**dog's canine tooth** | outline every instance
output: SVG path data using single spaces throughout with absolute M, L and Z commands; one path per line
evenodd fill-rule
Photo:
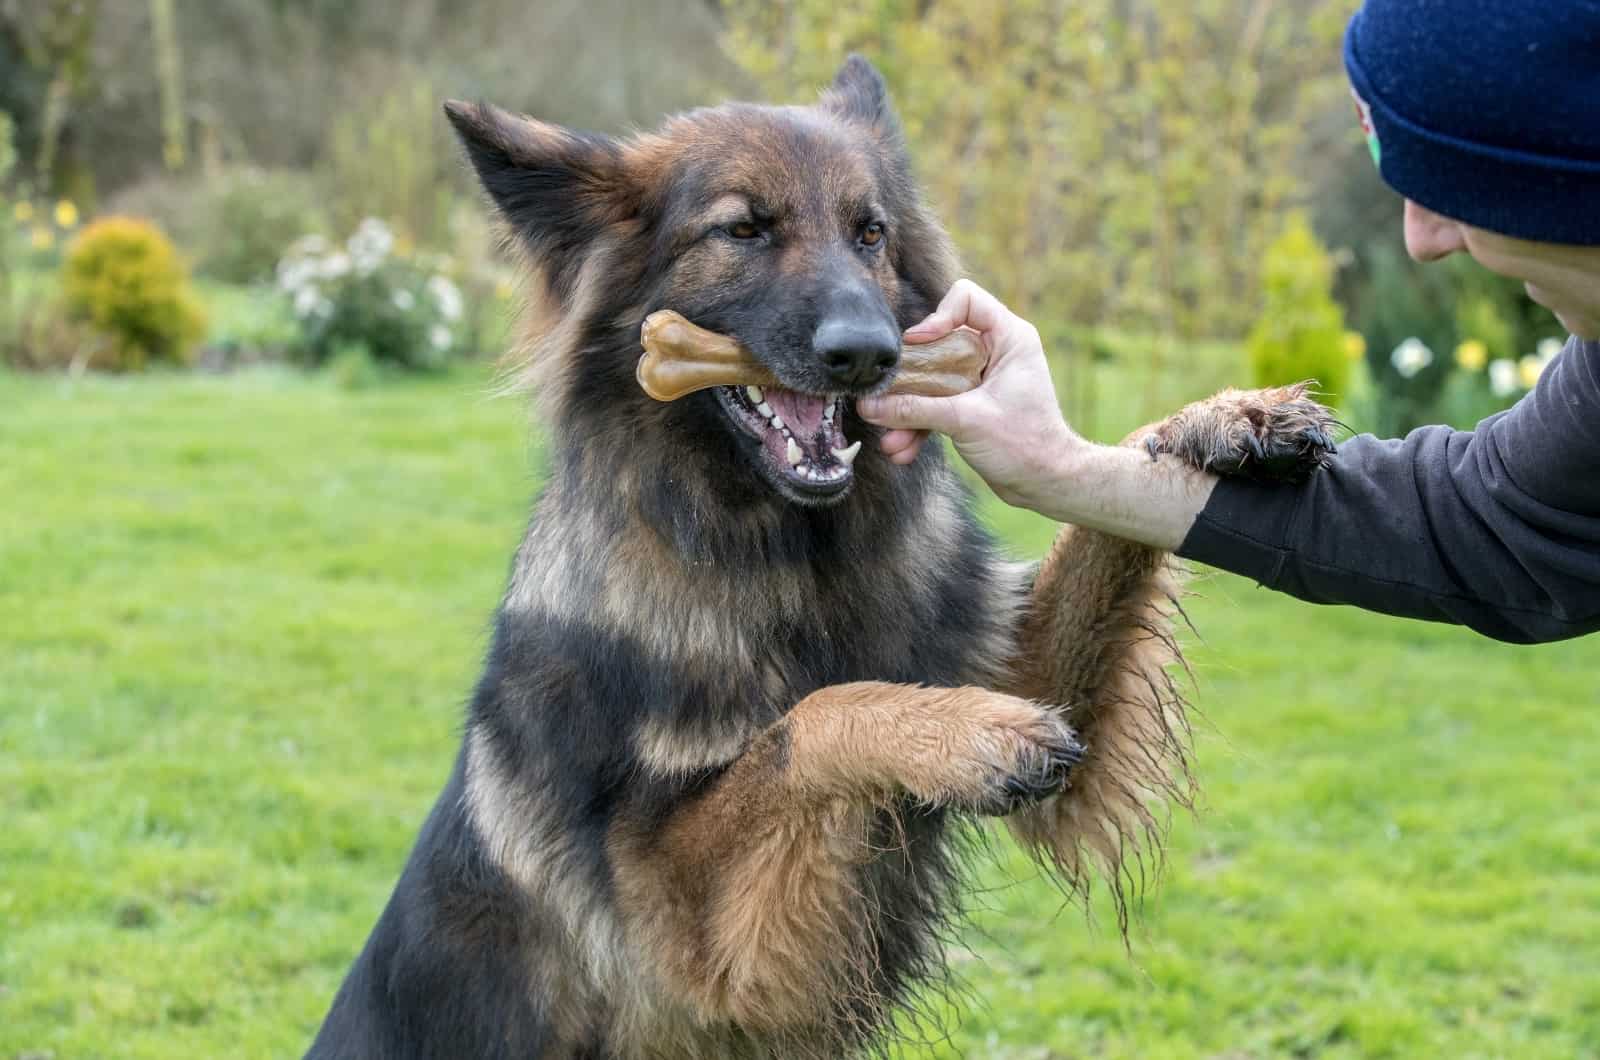
M 830 449 L 832 455 L 846 468 L 851 467 L 862 446 L 862 442 L 858 440 L 847 447 L 842 449 Z
M 804 460 L 803 452 L 792 437 L 787 442 L 786 456 L 789 463 L 798 468 Z
M 746 395 L 752 404 L 758 406 L 762 404 L 764 400 L 763 390 L 758 386 L 751 385 L 746 387 Z

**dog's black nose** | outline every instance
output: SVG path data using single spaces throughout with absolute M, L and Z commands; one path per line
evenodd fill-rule
M 824 321 L 814 334 L 814 351 L 834 382 L 845 388 L 865 388 L 875 385 L 897 364 L 901 348 L 900 337 L 890 323 L 836 317 Z

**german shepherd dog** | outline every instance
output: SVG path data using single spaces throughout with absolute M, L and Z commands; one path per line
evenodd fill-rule
M 1176 585 L 1169 555 L 1068 526 L 1037 568 L 1006 562 L 971 515 L 969 497 L 935 444 L 904 469 L 890 465 L 851 399 L 884 388 L 894 374 L 902 330 L 928 313 L 960 275 L 948 239 L 922 201 L 881 77 L 853 57 L 814 106 L 723 105 L 670 118 L 658 132 L 616 141 L 461 102 L 445 108 L 514 245 L 532 269 L 527 349 L 551 433 L 550 474 L 511 572 L 456 764 L 381 918 L 344 982 L 308 1055 L 319 1058 L 584 1058 L 838 1058 L 886 1050 L 943 968 L 938 942 L 956 913 L 963 852 L 975 815 L 1003 815 L 1020 843 L 1071 890 L 1098 868 L 1121 890 L 1158 843 L 1161 807 L 1190 794 L 1184 709 L 1168 669 L 1181 661 L 1171 631 Z M 1293 390 L 1221 395 L 1140 436 L 1155 456 L 1271 479 L 1305 474 L 1326 452 L 1327 414 Z M 663 307 L 742 341 L 783 383 L 760 396 L 725 387 L 658 404 L 634 382 L 643 319 Z

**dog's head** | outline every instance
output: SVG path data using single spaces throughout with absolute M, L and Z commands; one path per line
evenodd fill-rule
M 948 240 L 922 203 L 883 80 L 869 62 L 852 56 L 817 104 L 803 108 L 731 104 L 673 117 L 654 133 L 623 140 L 572 131 L 481 105 L 450 103 L 446 108 L 486 189 L 543 285 L 536 298 L 548 310 L 538 325 L 567 411 L 575 406 L 627 426 L 635 441 L 698 456 L 709 471 L 759 480 L 789 501 L 816 506 L 836 503 L 847 494 L 859 470 L 881 459 L 873 444 L 858 445 L 871 432 L 854 414 L 853 397 L 885 388 L 895 373 L 902 330 L 932 309 L 957 274 Z M 674 309 L 703 327 L 735 337 L 751 350 L 782 384 L 764 389 L 722 387 L 655 409 L 633 381 L 640 323 L 655 309 Z

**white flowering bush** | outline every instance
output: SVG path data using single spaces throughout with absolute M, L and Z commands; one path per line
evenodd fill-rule
M 341 246 L 314 235 L 296 242 L 277 266 L 277 284 L 289 298 L 303 337 L 299 347 L 307 362 L 322 365 L 336 355 L 359 349 L 374 360 L 419 370 L 437 369 L 465 350 L 465 301 L 444 260 L 398 254 L 394 234 L 382 221 L 368 217 Z

